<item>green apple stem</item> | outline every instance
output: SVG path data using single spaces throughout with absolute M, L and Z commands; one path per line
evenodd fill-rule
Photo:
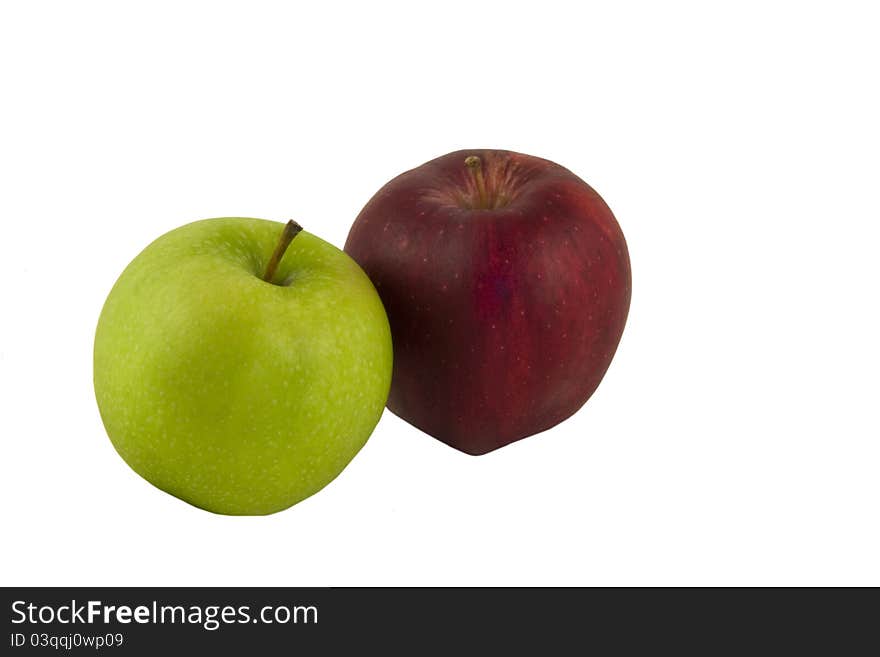
M 485 209 L 489 208 L 487 191 L 483 172 L 481 159 L 477 156 L 471 156 L 465 158 L 465 165 L 470 169 L 475 181 L 479 199 L 477 208 Z
M 298 223 L 290 219 L 283 229 L 278 242 L 267 264 L 263 278 L 267 282 L 271 283 L 278 266 L 288 247 L 292 241 L 303 228 Z

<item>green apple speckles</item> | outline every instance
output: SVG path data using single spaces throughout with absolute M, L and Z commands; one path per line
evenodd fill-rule
M 315 493 L 337 476 L 365 443 L 380 418 L 390 386 L 392 353 L 387 317 L 375 289 L 356 263 L 339 249 L 304 231 L 297 234 L 279 261 L 271 283 L 262 278 L 284 225 L 251 218 L 223 218 L 194 222 L 167 233 L 151 244 L 127 267 L 110 292 L 99 319 L 94 346 L 94 384 L 101 415 L 115 449 L 134 470 L 156 486 L 198 507 L 224 514 L 267 514 L 282 510 Z

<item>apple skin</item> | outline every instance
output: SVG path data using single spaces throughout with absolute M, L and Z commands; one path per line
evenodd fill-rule
M 624 329 L 631 297 L 630 261 L 624 236 L 609 207 L 589 185 L 565 168 L 547 160 L 503 150 L 464 150 L 444 155 L 389 181 L 365 206 L 352 226 L 344 249 L 364 268 L 382 298 L 391 325 L 395 355 L 388 409 L 421 430 L 468 454 L 483 454 L 556 425 L 576 412 L 596 390 L 612 359 Z M 478 157 L 491 208 L 481 208 L 476 172 L 464 164 L 470 156 Z
M 136 472 L 161 489 L 207 511 L 236 515 L 267 514 L 282 510 L 315 493 L 335 478 L 364 445 L 382 414 L 391 378 L 392 350 L 387 316 L 371 283 L 355 262 L 335 247 L 304 231 L 289 245 L 273 279 L 288 285 L 268 283 L 260 278 L 284 224 L 252 218 L 220 218 L 189 223 L 158 238 L 128 265 L 110 292 L 99 319 L 94 344 L 94 385 L 101 416 L 115 449 Z

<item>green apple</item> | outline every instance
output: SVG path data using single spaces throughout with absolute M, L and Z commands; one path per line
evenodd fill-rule
M 392 366 L 392 345 L 387 317 L 374 287 L 356 263 L 343 252 L 291 222 L 287 225 L 253 218 L 219 218 L 189 223 L 156 239 L 128 265 L 112 289 L 100 315 L 94 345 L 94 385 L 101 417 L 115 449 L 136 472 L 159 488 L 201 508 L 218 513 L 241 515 L 269 514 L 287 508 L 320 490 L 338 475 L 364 445 L 379 420 L 388 395 Z

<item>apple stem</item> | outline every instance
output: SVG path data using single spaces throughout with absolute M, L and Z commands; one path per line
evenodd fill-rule
M 477 156 L 472 155 L 465 159 L 465 164 L 471 171 L 474 177 L 479 199 L 479 208 L 484 209 L 489 208 L 487 191 L 483 172 L 481 159 Z
M 267 264 L 263 278 L 264 281 L 271 283 L 279 264 L 291 242 L 302 229 L 298 223 L 290 219 L 282 230 L 279 240 Z

